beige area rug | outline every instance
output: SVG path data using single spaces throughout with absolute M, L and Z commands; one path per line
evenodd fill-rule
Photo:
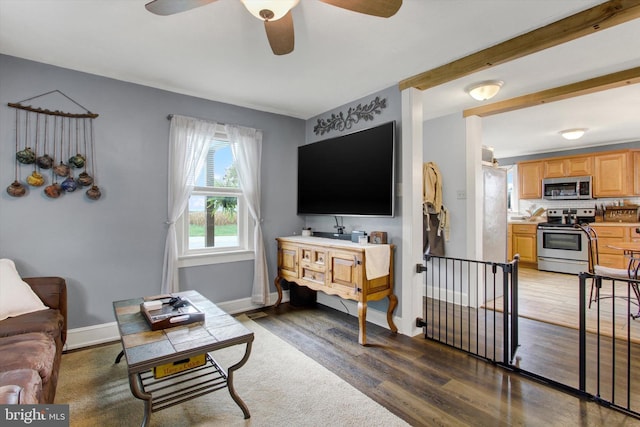
M 519 302 L 518 307 L 520 317 L 575 329 L 579 329 L 579 280 L 577 276 L 557 274 L 521 268 L 519 276 L 519 286 L 518 290 Z M 631 319 L 628 315 L 627 300 L 622 298 L 603 298 L 600 302 L 600 334 L 609 337 L 615 336 L 620 339 L 626 340 L 629 332 L 631 342 L 640 343 L 640 319 Z M 595 301 L 586 311 L 586 332 L 596 333 L 598 329 L 598 312 L 597 305 Z M 490 310 L 495 306 L 497 312 L 502 312 L 503 298 L 501 297 L 487 303 L 483 308 Z M 619 296 L 627 295 L 627 283 L 623 281 L 616 281 L 615 294 Z M 611 281 L 603 280 L 601 294 L 603 296 L 611 295 L 613 285 Z M 592 282 L 588 279 L 586 290 L 586 304 L 588 301 Z M 630 309 L 633 314 L 638 313 L 638 305 L 631 304 Z
M 247 363 L 234 374 L 235 389 L 251 411 L 251 419 L 244 420 L 242 411 L 231 398 L 227 390 L 223 389 L 152 414 L 151 426 L 342 426 L 408 426 L 405 422 L 322 366 L 245 316 L 240 316 L 240 320 L 256 334 L 251 355 Z M 63 355 L 55 404 L 70 404 L 70 426 L 139 426 L 143 417 L 143 402 L 133 397 L 129 388 L 125 358 L 117 365 L 113 362 L 122 347 L 117 343 Z M 213 353 L 214 358 L 225 368 L 241 359 L 245 346 L 237 346 Z

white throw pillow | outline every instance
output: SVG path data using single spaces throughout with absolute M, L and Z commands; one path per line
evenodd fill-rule
M 13 317 L 32 312 L 48 309 L 27 283 L 22 280 L 16 269 L 13 261 L 8 259 L 0 259 L 0 321 L 9 317 Z

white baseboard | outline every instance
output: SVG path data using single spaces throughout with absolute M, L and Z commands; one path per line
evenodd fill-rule
M 66 343 L 64 350 L 71 350 L 115 341 L 119 341 L 120 337 L 116 322 L 101 324 L 78 328 L 68 330 Z M 250 298 L 241 299 L 218 303 L 215 304 L 227 313 L 232 314 L 240 313 L 262 308 L 263 306 L 253 304 Z M 272 293 L 270 297 L 271 304 L 277 302 L 277 293 Z M 283 302 L 289 301 L 289 291 L 283 291 Z
M 120 339 L 120 337 L 116 322 L 108 323 L 73 329 L 68 330 L 67 334 L 67 338 L 64 350 L 70 350 L 116 341 Z
M 116 322 L 101 324 L 85 327 L 70 329 L 67 334 L 67 338 L 64 350 L 72 350 L 95 345 L 116 341 L 120 340 L 120 337 Z M 340 311 L 345 311 L 345 305 L 349 314 L 356 317 L 358 314 L 357 303 L 349 300 L 344 300 L 338 297 L 331 296 L 318 292 L 318 302 L 322 304 Z M 218 303 L 215 304 L 227 313 L 232 314 L 240 313 L 262 308 L 263 306 L 253 304 L 249 298 L 235 300 Z M 367 321 L 388 329 L 386 314 L 377 310 L 367 309 Z M 289 301 L 289 291 L 283 291 L 283 302 Z M 273 304 L 277 299 L 277 293 L 271 293 L 270 300 Z M 397 325 L 401 324 L 395 316 L 394 321 Z

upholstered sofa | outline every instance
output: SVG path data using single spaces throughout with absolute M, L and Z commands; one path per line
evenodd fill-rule
M 11 315 L 0 322 L 0 404 L 33 404 L 54 403 L 59 368 L 67 332 L 67 293 L 65 280 L 58 277 L 25 278 L 20 280 L 27 283 L 33 292 L 25 297 L 25 292 L 30 292 L 28 288 L 22 284 L 21 293 L 12 294 L 7 277 L 2 275 L 0 287 L 4 316 Z M 24 300 L 36 297 L 45 305 L 40 307 L 27 304 L 17 312 L 35 310 L 14 316 L 6 311 L 13 304 L 17 306 L 25 305 Z M 17 298 L 13 302 L 9 298 Z

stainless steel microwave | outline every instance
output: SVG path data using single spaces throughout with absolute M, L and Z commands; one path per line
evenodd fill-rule
M 550 178 L 543 179 L 543 198 L 551 200 L 581 200 L 592 199 L 592 176 L 582 176 L 580 177 Z

